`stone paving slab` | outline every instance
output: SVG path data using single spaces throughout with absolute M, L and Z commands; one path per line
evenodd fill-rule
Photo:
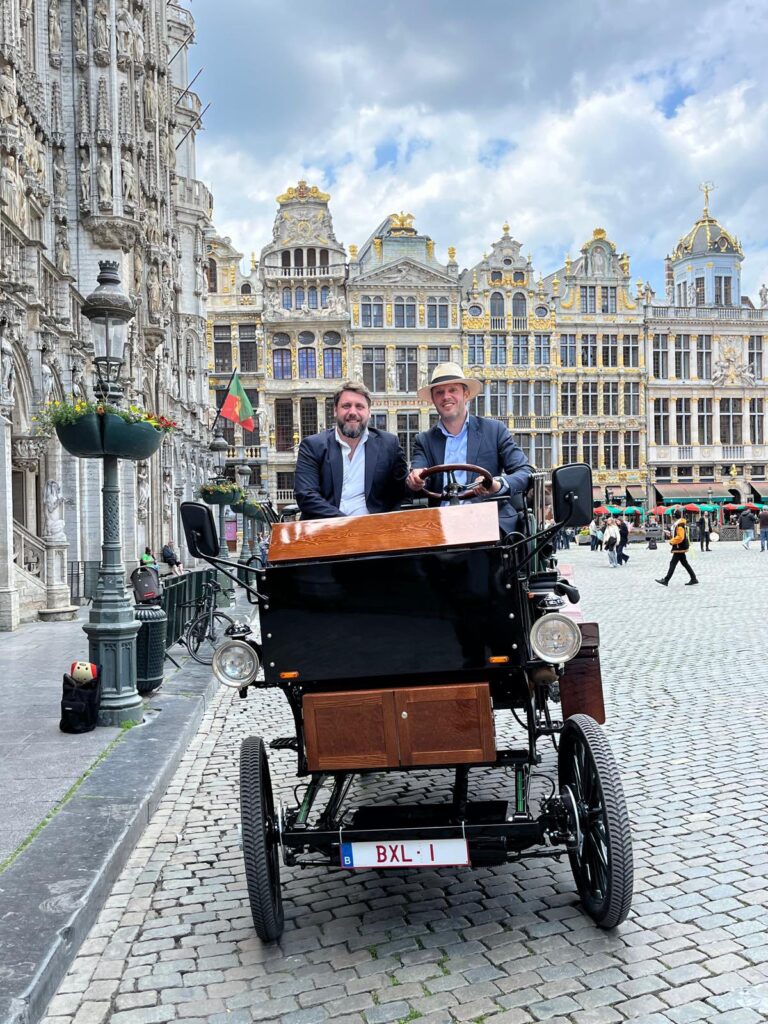
M 652 582 L 665 571 L 668 555 L 633 546 L 628 566 L 612 571 L 604 554 L 572 549 L 563 558 L 574 565 L 586 615 L 600 621 L 608 723 L 605 729 L 621 768 L 635 840 L 636 890 L 632 914 L 612 933 L 597 929 L 579 908 L 568 861 L 531 860 L 496 868 L 344 873 L 324 867 L 283 869 L 287 930 L 279 943 L 265 946 L 254 935 L 247 899 L 239 837 L 237 767 L 239 742 L 247 734 L 287 735 L 291 718 L 280 693 L 257 691 L 242 702 L 228 690 L 217 693 L 165 794 L 46 1014 L 45 1024 L 138 1024 L 143 1021 L 246 1022 L 441 1022 L 609 1024 L 613 1022 L 753 1024 L 768 1019 L 768 861 L 764 791 L 768 768 L 764 671 L 765 612 L 761 599 L 768 559 L 735 545 L 719 545 L 709 554 L 692 553 L 702 586 L 687 589 L 677 576 L 667 590 Z M 448 791 L 450 772 L 366 777 L 353 792 L 358 799 L 432 800 Z M 272 751 L 270 762 L 277 798 L 293 800 L 295 756 Z M 493 795 L 507 784 L 501 773 L 478 768 L 470 774 L 470 793 Z M 544 763 L 532 786 L 534 799 L 549 791 L 544 777 L 554 766 L 554 752 L 543 744 Z M 517 734 L 512 716 L 500 714 L 498 728 L 504 740 Z

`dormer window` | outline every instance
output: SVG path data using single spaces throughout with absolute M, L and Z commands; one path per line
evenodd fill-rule
M 490 275 L 490 281 L 493 283 L 501 283 L 503 279 L 503 275 L 501 271 L 492 271 Z

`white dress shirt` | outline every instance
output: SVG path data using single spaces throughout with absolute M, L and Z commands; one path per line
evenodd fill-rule
M 368 514 L 365 496 L 365 446 L 369 436 L 367 427 L 353 451 L 348 441 L 337 428 L 335 436 L 341 449 L 343 469 L 343 481 L 339 507 L 342 514 L 348 516 L 356 516 Z

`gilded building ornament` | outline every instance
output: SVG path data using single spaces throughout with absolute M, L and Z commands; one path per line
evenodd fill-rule
M 425 326 L 425 305 L 422 303 L 420 303 L 418 309 L 418 321 L 420 326 Z
M 311 200 L 322 202 L 327 202 L 331 199 L 330 194 L 319 191 L 317 186 L 308 186 L 306 180 L 299 180 L 297 187 L 290 187 L 283 193 L 276 197 L 276 201 L 281 204 L 293 201 L 300 201 L 305 202 Z
M 434 259 L 434 241 L 428 238 L 426 242 L 426 254 L 428 259 Z
M 377 237 L 373 239 L 373 247 L 376 257 L 381 260 L 382 255 L 382 251 L 383 245 L 381 237 Z
M 456 248 L 452 246 L 447 249 L 449 260 L 450 262 L 454 262 L 456 257 Z
M 393 323 L 392 305 L 389 302 L 386 306 L 385 317 L 386 315 L 386 325 L 391 327 Z
M 354 244 L 350 244 L 349 249 L 349 255 L 351 260 L 356 260 L 358 255 L 358 246 Z
M 413 227 L 414 215 L 402 212 L 390 215 L 390 233 L 395 236 L 410 234 L 415 234 L 415 230 Z
M 485 325 L 485 320 L 483 316 L 477 317 L 471 317 L 465 312 L 462 317 L 462 327 L 466 330 L 475 332 L 484 330 Z
M 352 307 L 352 314 L 353 324 L 359 325 L 360 321 L 360 307 L 358 303 L 354 303 Z

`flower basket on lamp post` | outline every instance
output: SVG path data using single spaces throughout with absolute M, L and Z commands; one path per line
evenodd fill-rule
M 74 422 L 56 424 L 54 428 L 57 436 L 64 449 L 72 455 L 81 458 L 100 458 L 104 455 L 102 438 L 100 417 L 94 412 L 82 416 Z
M 222 506 L 233 505 L 238 505 L 245 500 L 245 493 L 239 485 L 228 481 L 214 482 L 201 485 L 199 492 L 201 500 L 210 505 Z
M 150 422 L 129 422 L 117 415 L 106 413 L 103 416 L 103 432 L 104 454 L 133 461 L 142 461 L 152 456 L 159 448 L 163 438 L 163 430 L 155 428 Z

